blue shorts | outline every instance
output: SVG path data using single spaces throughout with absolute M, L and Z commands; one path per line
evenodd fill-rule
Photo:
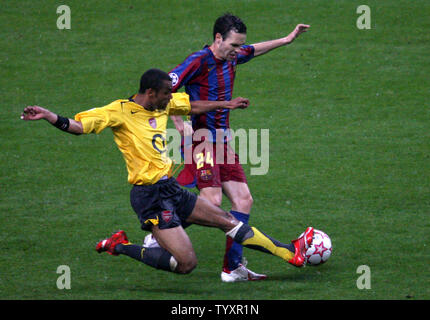
M 130 202 L 139 219 L 142 230 L 151 231 L 152 226 L 156 225 L 161 229 L 173 228 L 181 225 L 184 227 L 191 225 L 185 221 L 192 212 L 195 206 L 197 199 L 197 195 L 189 191 L 182 188 L 173 177 L 168 179 L 159 181 L 152 185 L 134 185 L 130 193 Z

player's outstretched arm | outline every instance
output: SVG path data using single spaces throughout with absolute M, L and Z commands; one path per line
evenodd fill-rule
M 43 108 L 39 106 L 27 106 L 23 111 L 21 115 L 21 119 L 27 121 L 32 121 L 44 119 L 50 123 L 54 126 L 63 131 L 73 134 L 78 135 L 83 133 L 83 127 L 81 122 L 71 119 L 62 117 L 54 113 L 47 109 Z
M 207 101 L 201 100 L 195 101 L 191 101 L 191 114 L 196 114 L 208 112 L 221 108 L 230 109 L 234 109 L 239 108 L 243 109 L 249 107 L 249 100 L 241 97 L 236 98 L 229 101 Z
M 273 40 L 271 40 L 259 43 L 253 44 L 254 48 L 254 56 L 258 56 L 266 53 L 278 47 L 287 45 L 291 43 L 301 34 L 307 31 L 310 27 L 309 25 L 303 24 L 298 24 L 295 28 L 288 36 L 281 38 Z

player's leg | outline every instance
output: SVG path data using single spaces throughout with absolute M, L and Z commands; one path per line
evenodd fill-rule
M 256 228 L 240 222 L 229 213 L 214 205 L 203 198 L 199 197 L 191 214 L 187 219 L 187 222 L 221 229 L 230 237 L 235 241 L 249 248 L 271 254 L 277 256 L 294 265 L 301 266 L 304 264 L 304 254 L 307 247 L 311 244 L 313 235 L 313 228 L 308 228 L 303 236 L 289 244 L 285 244 L 267 235 Z
M 113 255 L 118 255 L 123 254 L 157 269 L 183 274 L 189 273 L 195 268 L 197 261 L 190 239 L 181 226 L 167 229 L 160 229 L 157 225 L 152 227 L 153 234 L 160 246 L 159 247 L 147 248 L 129 242 L 124 231 L 120 231 L 114 234 L 109 238 L 99 242 L 96 249 L 99 253 L 106 251 Z
M 249 215 L 253 204 L 253 199 L 250 191 L 248 186 L 246 182 L 240 182 L 231 180 L 229 181 L 222 182 L 222 189 L 223 193 L 227 196 L 231 203 L 232 207 L 231 206 L 232 211 L 239 212 L 242 214 Z
M 197 258 L 190 239 L 189 238 L 182 226 L 178 226 L 178 227 L 170 229 L 161 229 L 157 227 L 152 227 L 153 234 L 160 246 L 172 254 L 177 263 L 177 267 L 174 271 L 178 273 L 183 273 L 183 274 L 191 272 L 195 268 L 197 264 Z
M 209 201 L 213 204 L 219 207 L 221 206 L 222 202 L 222 188 L 220 187 L 204 187 L 199 190 L 199 195 L 203 198 Z
M 182 226 L 182 224 L 193 210 L 197 197 L 193 194 L 184 190 L 178 185 L 174 179 L 164 179 L 153 185 L 148 185 L 134 186 L 130 193 L 130 198 L 131 204 L 139 219 L 143 230 L 152 231 L 156 240 L 161 246 L 156 246 L 149 248 L 129 243 L 123 239 L 118 238 L 118 240 L 105 242 L 101 242 L 101 246 L 97 246 L 99 252 L 106 251 L 112 254 L 124 254 L 151 266 L 159 269 L 181 273 L 188 273 L 194 268 L 197 262 L 195 254 L 190 241 Z
M 221 279 L 224 281 L 239 281 L 247 279 L 262 280 L 266 278 L 266 275 L 253 272 L 246 268 L 247 261 L 243 256 L 243 246 L 227 236 L 226 239 L 225 251 L 223 263 L 223 270 L 221 274 Z M 232 206 L 230 213 L 238 220 L 248 225 L 250 214 L 249 216 L 252 204 L 252 198 L 247 183 L 235 181 L 224 181 L 222 184 L 223 193 L 228 197 Z
M 206 143 L 206 148 L 200 153 L 196 152 L 195 161 L 195 172 L 196 184 L 200 191 L 200 196 L 208 200 L 213 204 L 220 207 L 222 203 L 222 197 L 223 193 L 222 184 L 222 180 L 230 180 L 230 173 L 226 172 L 230 165 L 226 165 L 229 158 L 231 158 L 238 163 L 238 157 L 232 150 L 227 148 L 227 144 L 223 144 L 224 151 L 217 154 L 217 148 L 211 144 L 208 148 Z M 227 282 L 249 280 L 261 280 L 267 277 L 264 275 L 258 274 L 247 269 L 242 254 L 243 249 L 241 245 L 231 240 L 228 236 L 226 239 L 226 247 L 221 275 L 221 279 Z M 240 221 L 247 223 L 249 215 L 248 214 L 253 201 L 248 189 L 248 197 L 244 196 L 236 199 L 230 212 L 234 217 Z M 242 168 L 239 163 L 239 175 L 232 172 L 233 178 L 246 182 L 246 178 Z M 240 195 L 245 195 L 245 192 L 240 192 Z M 223 178 L 222 173 L 227 179 Z
M 253 200 L 247 184 L 247 180 L 238 156 L 227 143 L 224 147 L 225 159 L 225 163 L 220 166 L 220 177 L 223 192 L 229 199 L 232 206 L 230 213 L 238 220 L 248 225 Z M 243 249 L 242 245 L 233 241 L 231 237 L 226 237 L 226 242 L 223 267 L 221 278 L 224 281 L 240 281 L 245 279 L 262 280 L 266 278 L 266 275 L 256 273 L 246 268 L 246 260 L 243 256 Z
M 223 192 L 228 198 L 232 204 L 232 208 L 230 212 L 236 219 L 248 225 L 250 215 L 250 211 L 252 206 L 253 200 L 250 191 L 246 182 L 240 182 L 231 180 L 222 182 L 222 188 Z M 226 265 L 223 267 L 233 270 L 241 262 L 242 258 L 242 249 L 239 244 L 231 243 L 231 239 L 227 238 L 225 258 L 224 259 Z
M 196 224 L 209 227 L 213 227 L 218 228 L 225 232 L 227 232 L 236 226 L 239 222 L 229 213 L 223 210 L 219 207 L 214 205 L 208 200 L 200 196 L 198 196 L 196 203 L 192 212 L 189 216 L 186 221 L 188 223 Z
M 306 251 L 312 243 L 314 231 L 312 227 L 307 228 L 303 234 L 298 239 L 292 240 L 292 243 L 288 244 L 284 244 L 264 233 L 260 231 L 256 228 L 239 222 L 239 225 L 234 228 L 225 235 L 232 237 L 236 242 L 240 243 L 246 247 L 258 250 L 263 252 L 270 253 L 283 259 L 293 265 L 299 267 L 303 266 L 305 263 L 305 255 Z
M 152 233 L 161 247 L 149 248 L 145 248 L 141 246 L 125 244 L 119 245 L 115 250 L 119 253 L 125 254 L 155 268 L 182 274 L 190 273 L 197 266 L 197 259 L 190 240 L 184 229 L 180 226 L 167 229 L 161 229 L 157 226 L 152 226 Z

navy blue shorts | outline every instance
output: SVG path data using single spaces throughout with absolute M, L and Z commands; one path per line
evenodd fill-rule
M 192 212 L 197 200 L 197 195 L 189 191 L 182 188 L 173 177 L 168 179 L 159 181 L 152 185 L 134 185 L 130 193 L 130 198 L 131 204 L 139 219 L 142 230 L 151 231 L 153 225 L 157 225 L 161 229 L 173 228 L 181 225 L 185 227 L 189 226 L 186 220 Z

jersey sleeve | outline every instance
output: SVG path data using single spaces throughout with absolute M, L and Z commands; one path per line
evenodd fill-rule
M 238 54 L 237 58 L 237 62 L 238 64 L 242 64 L 247 62 L 253 58 L 254 58 L 254 50 L 255 52 L 254 46 L 250 45 L 245 45 L 241 47 L 241 49 Z
M 198 53 L 194 53 L 187 57 L 184 61 L 169 72 L 169 76 L 171 77 L 172 81 L 172 92 L 177 92 L 177 90 L 188 83 L 191 79 L 197 75 L 200 69 L 201 63 L 201 57 Z
M 191 106 L 189 98 L 189 95 L 185 93 L 172 93 L 172 98 L 169 103 L 167 107 L 167 111 L 169 115 L 187 115 L 189 114 L 191 110 Z
M 106 106 L 98 108 L 94 108 L 86 111 L 81 112 L 75 115 L 75 120 L 81 122 L 83 126 L 83 132 L 87 134 L 92 133 L 99 133 L 108 127 L 115 127 L 120 126 L 123 122 L 121 116 L 121 109 L 118 103 L 114 102 Z

